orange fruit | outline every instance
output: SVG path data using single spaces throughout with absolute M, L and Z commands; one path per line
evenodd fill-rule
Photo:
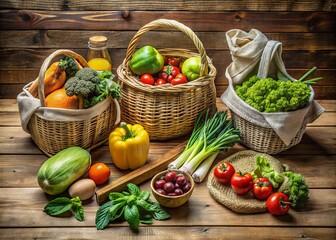
M 88 174 L 89 178 L 91 179 L 98 185 L 105 183 L 109 178 L 110 174 L 110 169 L 106 164 L 102 163 L 96 163 L 90 167 Z
M 79 100 L 77 96 L 70 96 L 72 97 L 67 96 L 66 92 L 64 87 L 51 92 L 46 98 L 46 105 L 47 107 L 56 108 L 75 109 L 78 109 L 79 107 Z

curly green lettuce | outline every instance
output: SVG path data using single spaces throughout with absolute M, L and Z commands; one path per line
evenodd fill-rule
M 247 80 L 240 85 L 235 85 L 235 91 L 238 96 L 248 104 L 254 108 L 261 112 L 284 112 L 296 110 L 305 107 L 309 102 L 309 98 L 311 94 L 308 84 L 300 81 L 278 80 L 271 78 L 260 79 L 256 76 L 252 76 Z

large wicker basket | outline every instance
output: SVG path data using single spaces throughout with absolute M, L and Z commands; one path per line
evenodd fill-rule
M 197 116 L 200 112 L 206 109 L 215 107 L 216 93 L 214 82 L 216 75 L 216 70 L 210 59 L 207 55 L 202 43 L 192 30 L 179 22 L 172 20 L 160 19 L 149 23 L 142 27 L 135 35 L 130 42 L 127 50 L 126 57 L 122 64 L 118 67 L 117 71 L 119 82 L 122 88 L 122 97 L 121 104 L 122 120 L 132 124 L 139 123 L 147 130 L 151 139 L 164 140 L 173 138 L 185 135 L 191 131 Z M 133 75 L 130 69 L 129 64 L 132 55 L 135 51 L 137 45 L 143 35 L 149 31 L 159 27 L 164 27 L 175 28 L 186 34 L 193 42 L 199 53 L 195 53 L 185 49 L 157 49 L 162 55 L 171 56 L 176 56 L 185 59 L 193 56 L 197 56 L 201 58 L 201 73 L 199 78 L 188 83 L 174 86 L 167 84 L 156 86 L 152 86 L 141 83 L 138 76 Z
M 100 103 L 89 109 L 71 110 L 66 109 L 50 108 L 46 107 L 44 89 L 44 75 L 52 60 L 56 57 L 60 55 L 70 56 L 76 59 L 82 67 L 88 67 L 87 63 L 84 58 L 72 51 L 68 50 L 57 50 L 45 59 L 41 67 L 39 75 L 39 83 L 38 87 L 41 106 L 32 116 L 28 124 L 28 127 L 32 138 L 37 145 L 46 155 L 50 156 L 55 154 L 64 148 L 75 145 L 89 150 L 98 146 L 106 142 L 115 125 L 120 122 L 120 108 L 118 102 L 110 97 Z M 57 115 L 57 120 L 52 120 L 48 119 L 48 115 Z M 79 115 L 78 120 L 68 120 L 69 117 L 73 119 L 77 117 Z

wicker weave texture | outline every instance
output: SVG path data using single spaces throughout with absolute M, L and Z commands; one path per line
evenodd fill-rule
M 118 106 L 113 102 L 111 98 L 104 99 L 110 103 L 106 104 L 106 108 L 96 113 L 97 114 L 87 120 L 65 121 L 57 121 L 51 120 L 34 113 L 28 124 L 32 138 L 37 145 L 46 155 L 50 156 L 55 154 L 66 147 L 77 145 L 85 149 L 91 149 L 100 145 L 106 142 L 118 119 L 117 115 L 121 113 L 117 110 Z M 51 54 L 43 63 L 39 76 L 39 97 L 41 102 L 41 106 L 45 106 L 44 87 L 43 83 L 45 71 L 51 63 L 52 59 L 59 55 L 73 56 L 84 68 L 88 66 L 85 60 L 79 55 L 69 50 L 58 50 Z M 59 113 L 58 109 L 48 108 L 44 111 Z M 71 110 L 74 111 L 87 111 L 85 108 L 80 110 Z
M 211 60 L 207 55 L 202 43 L 191 29 L 178 22 L 173 20 L 159 19 L 148 24 L 141 28 L 132 39 L 129 44 L 124 62 L 118 67 L 117 71 L 119 82 L 122 87 L 122 97 L 121 104 L 122 120 L 132 124 L 139 123 L 147 130 L 151 139 L 160 140 L 165 140 L 185 135 L 191 131 L 198 114 L 200 112 L 208 108 L 215 108 L 216 96 L 216 91 L 214 82 L 217 72 Z M 158 27 L 166 27 L 175 28 L 186 34 L 193 42 L 198 52 L 197 53 L 184 49 L 157 49 L 162 55 L 179 57 L 183 60 L 193 56 L 201 57 L 201 70 L 199 78 L 188 83 L 174 86 L 167 84 L 156 86 L 152 86 L 141 83 L 138 76 L 134 76 L 129 67 L 129 62 L 135 49 L 143 34 Z
M 266 201 L 261 201 L 253 197 L 251 192 L 246 195 L 241 196 L 235 193 L 230 185 L 225 185 L 218 183 L 213 174 L 213 168 L 209 174 L 207 185 L 210 193 L 214 199 L 228 208 L 236 212 L 243 213 L 257 213 L 266 211 Z M 234 167 L 236 171 L 248 172 L 252 172 L 255 167 L 256 157 L 258 156 L 262 156 L 268 161 L 275 171 L 283 172 L 284 168 L 280 162 L 276 159 L 269 155 L 263 153 L 259 153 L 251 150 L 241 151 L 221 161 L 222 162 L 230 162 Z
M 235 127 L 239 128 L 241 133 L 241 137 L 240 142 L 248 147 L 253 150 L 260 152 L 271 154 L 276 154 L 286 150 L 298 144 L 301 140 L 303 136 L 307 124 L 305 122 L 302 126 L 295 137 L 292 140 L 289 145 L 286 145 L 276 133 L 272 128 L 268 128 L 259 126 L 248 121 L 241 117 L 236 113 L 231 110 L 231 115 L 234 122 Z

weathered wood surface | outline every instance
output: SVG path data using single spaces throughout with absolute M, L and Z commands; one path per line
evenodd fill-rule
M 14 1 L 0 2 L 3 8 L 0 12 L 0 27 L 2 36 L 0 40 L 0 98 L 15 98 L 25 84 L 34 80 L 44 59 L 55 50 L 61 48 L 74 50 L 85 57 L 87 52 L 87 41 L 89 37 L 98 33 L 107 36 L 109 40 L 109 49 L 112 59 L 114 73 L 124 59 L 128 43 L 140 27 L 153 20 L 160 18 L 174 19 L 190 27 L 202 41 L 208 54 L 212 59 L 218 71 L 216 79 L 217 97 L 227 88 L 227 81 L 224 74 L 226 67 L 232 62 L 225 38 L 226 31 L 236 28 L 249 31 L 252 27 L 262 31 L 268 38 L 282 42 L 284 51 L 283 58 L 289 73 L 294 77 L 298 77 L 315 65 L 318 69 L 314 76 L 321 76 L 325 78 L 314 87 L 317 99 L 333 99 L 336 94 L 335 87 L 335 78 L 336 64 L 330 59 L 336 59 L 335 35 L 336 23 L 335 4 L 330 1 L 299 1 L 286 3 L 250 1 L 246 2 L 220 1 L 203 1 L 191 4 L 191 1 L 174 1 L 167 4 L 162 1 L 148 1 L 144 4 L 140 1 L 110 1 L 97 4 L 93 1 L 52 1 L 47 4 L 36 1 Z M 176 47 L 194 50 L 193 43 L 182 33 L 175 30 L 159 28 L 144 35 L 140 43 L 141 45 L 148 44 L 159 48 Z
M 287 216 L 275 217 L 267 213 L 255 214 L 237 214 L 221 205 L 212 198 L 206 186 L 206 181 L 196 185 L 194 192 L 188 203 L 176 209 L 168 209 L 172 219 L 165 221 L 155 221 L 151 226 L 141 225 L 139 233 L 133 233 L 125 222 L 112 224 L 106 229 L 102 231 L 96 230 L 94 220 L 98 205 L 93 198 L 84 205 L 85 219 L 82 223 L 72 218 L 58 218 L 47 216 L 42 210 L 45 204 L 53 198 L 44 194 L 37 184 L 36 175 L 39 168 L 48 157 L 39 150 L 31 139 L 30 134 L 24 133 L 19 124 L 19 116 L 16 99 L 0 99 L 0 239 L 108 239 L 123 236 L 123 239 L 157 239 L 158 234 L 164 239 L 171 239 L 174 232 L 174 239 L 246 239 L 247 237 L 255 239 L 268 239 L 276 237 L 276 239 L 333 239 L 336 234 L 336 212 L 335 208 L 336 194 L 336 181 L 335 177 L 336 161 L 336 100 L 317 100 L 325 108 L 325 112 L 314 122 L 308 126 L 301 142 L 296 146 L 275 156 L 278 160 L 287 165 L 294 171 L 302 174 L 310 187 L 310 200 L 307 208 L 300 211 L 291 210 Z M 110 182 L 124 175 L 128 171 L 119 171 L 111 161 L 107 144 L 91 151 L 93 162 L 105 162 L 111 169 Z M 152 142 L 149 153 L 148 162 L 153 161 L 183 141 L 188 137 L 183 137 L 163 142 Z M 247 150 L 244 146 L 237 144 L 226 153 L 219 156 L 216 162 L 238 151 Z M 217 98 L 217 105 L 220 110 L 227 110 L 226 106 Z M 150 190 L 149 180 L 139 185 L 143 189 Z M 256 220 L 262 223 L 257 225 Z
M 53 0 L 47 2 L 35 0 L 31 1 L 20 0 L 0 1 L 0 7 L 3 8 L 39 9 L 60 10 L 104 10 L 108 9 L 121 10 L 143 10 L 147 11 L 156 10 L 167 11 L 171 10 L 176 11 L 232 11 L 236 10 L 259 11 L 330 11 L 335 10 L 335 5 L 334 1 L 330 0 L 323 1 L 307 0 L 279 2 L 275 0 L 267 1 L 260 1 L 256 0 L 246 1 L 240 1 L 230 0 L 226 1 L 214 0 L 171 0 L 168 5 L 166 1 L 161 0 L 157 1 L 149 0 L 150 1 L 134 0 L 123 0 L 105 1 L 97 3 L 96 1 L 92 0 L 77 1 L 75 0 L 66 0 L 61 1 Z

